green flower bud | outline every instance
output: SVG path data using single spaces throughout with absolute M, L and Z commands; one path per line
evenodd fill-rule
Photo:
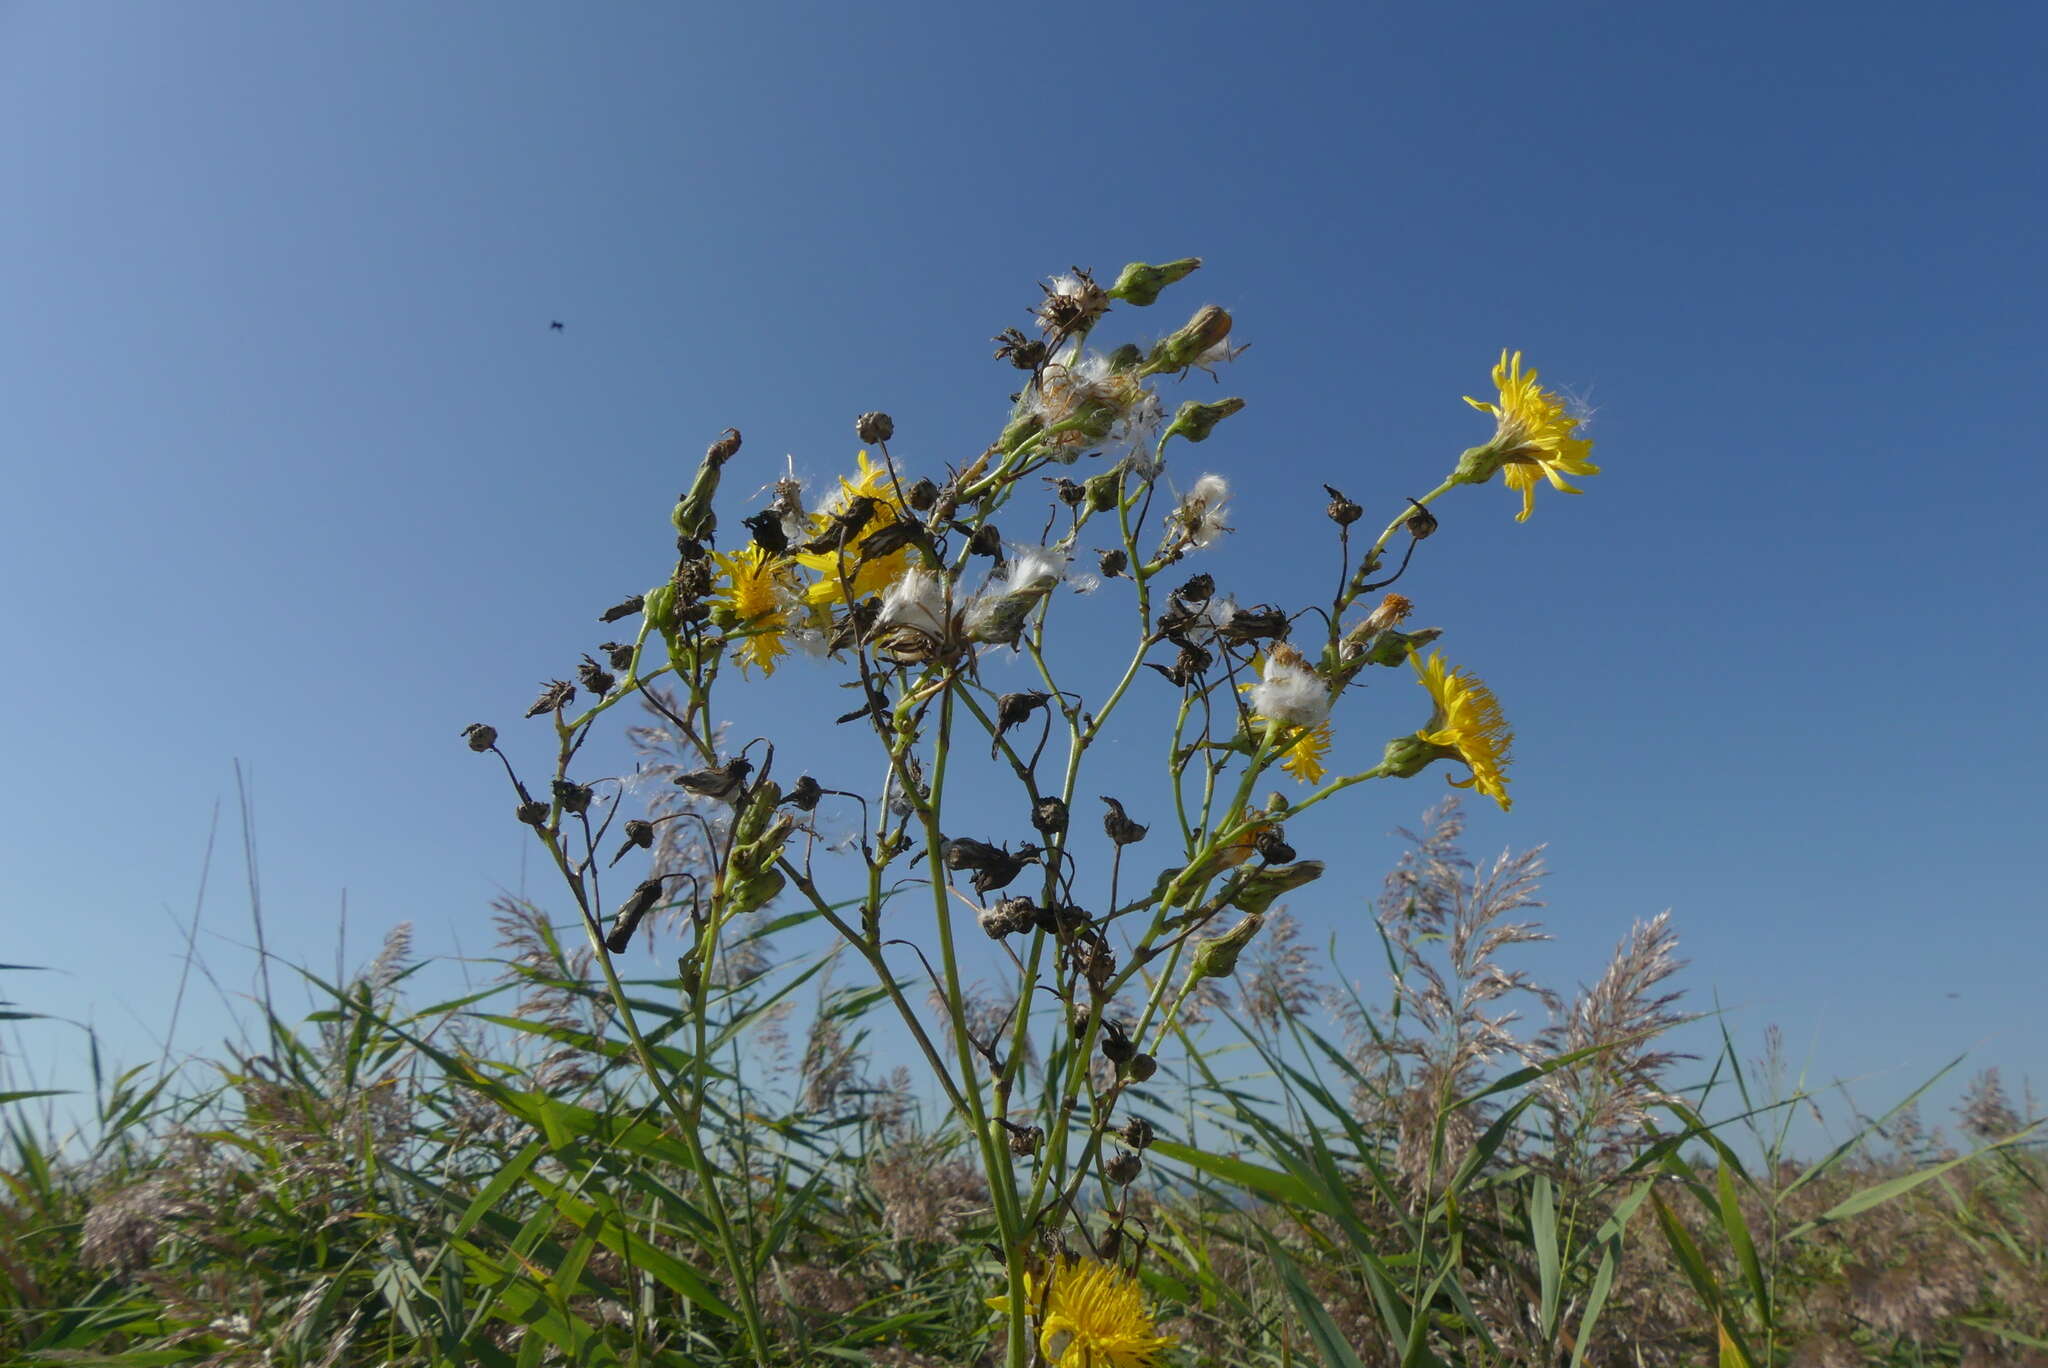
M 1391 628 L 1380 633 L 1364 656 L 1365 663 L 1393 667 L 1405 663 L 1413 652 L 1429 644 L 1441 636 L 1442 628 L 1425 628 L 1413 633 L 1405 633 Z
M 1263 924 L 1263 914 L 1253 914 L 1245 917 L 1233 928 L 1221 936 L 1197 941 L 1188 974 L 1190 982 L 1204 977 L 1223 978 L 1234 973 L 1240 952 L 1252 939 Z
M 1324 872 L 1324 862 L 1307 859 L 1290 865 L 1265 867 L 1255 872 L 1245 880 L 1231 900 L 1231 905 L 1249 914 L 1263 914 L 1277 898 L 1319 878 Z
M 1005 427 L 997 440 L 997 446 L 1000 451 L 1006 453 L 1015 451 L 1030 436 L 1043 426 L 1043 419 L 1036 415 L 1025 415 L 1014 420 Z
M 654 629 L 665 634 L 675 631 L 676 588 L 672 583 L 663 583 L 647 591 L 643 598 L 643 616 Z
M 1107 360 L 1110 371 L 1114 374 L 1121 374 L 1137 367 L 1144 360 L 1144 352 L 1134 343 L 1125 343 L 1107 355 Z
M 1182 328 L 1156 343 L 1144 367 L 1148 373 L 1184 370 L 1211 348 L 1224 341 L 1231 332 L 1233 321 L 1228 311 L 1210 304 L 1202 308 Z
M 1183 403 L 1162 437 L 1162 441 L 1177 434 L 1192 442 L 1204 441 L 1219 422 L 1243 409 L 1246 402 L 1238 396 L 1211 403 L 1188 401 Z
M 1116 506 L 1121 472 L 1111 471 L 1093 476 L 1086 481 L 1083 487 L 1088 508 L 1094 512 L 1108 512 Z
M 1163 289 L 1186 277 L 1202 265 L 1201 259 L 1190 257 L 1156 266 L 1142 262 L 1133 262 L 1125 266 L 1108 292 L 1110 296 L 1140 307 L 1149 306 L 1155 302 Z

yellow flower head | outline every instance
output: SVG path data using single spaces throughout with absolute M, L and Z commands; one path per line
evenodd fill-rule
M 759 665 L 764 675 L 772 675 L 777 659 L 789 651 L 784 636 L 791 626 L 789 607 L 794 587 L 760 546 L 749 546 L 732 553 L 711 553 L 723 573 L 713 592 L 714 598 L 728 606 L 737 622 L 731 634 L 743 638 L 734 656 L 744 667 Z
M 1284 746 L 1281 768 L 1303 782 L 1312 784 L 1319 782 L 1326 772 L 1324 761 L 1332 740 L 1332 725 L 1326 721 L 1315 727 L 1297 727 Z
M 1538 387 L 1538 371 L 1522 369 L 1522 353 L 1503 351 L 1492 373 L 1499 400 L 1493 404 L 1466 396 L 1466 403 L 1497 418 L 1495 439 L 1483 449 L 1487 457 L 1472 482 L 1480 482 L 1495 468 L 1501 469 L 1504 481 L 1523 496 L 1523 507 L 1516 520 L 1525 522 L 1533 510 L 1536 484 L 1539 474 L 1562 492 L 1581 493 L 1562 476 L 1599 474 L 1599 468 L 1587 459 L 1593 442 L 1574 435 L 1581 420 L 1569 412 L 1561 396 Z
M 820 578 L 808 589 L 807 600 L 814 607 L 846 604 L 879 592 L 902 577 L 911 564 L 911 551 L 907 546 L 882 556 L 863 559 L 860 548 L 870 535 L 908 515 L 898 498 L 897 485 L 885 464 L 872 463 L 864 449 L 857 454 L 857 473 L 854 479 L 840 478 L 840 491 L 820 513 L 812 516 L 812 535 L 823 535 L 831 525 L 831 515 L 849 508 L 856 497 L 874 500 L 874 511 L 862 530 L 837 550 L 796 553 L 791 559 Z
M 1505 772 L 1511 758 L 1513 734 L 1493 693 L 1477 678 L 1448 667 L 1439 651 L 1423 663 L 1417 654 L 1410 657 L 1435 705 L 1431 721 L 1415 735 L 1424 743 L 1448 749 L 1471 768 L 1470 778 L 1450 781 L 1457 787 L 1474 787 L 1497 802 L 1504 811 L 1511 807 Z
M 1140 1298 L 1138 1284 L 1131 1276 L 1093 1258 L 1057 1258 L 1044 1273 L 1025 1272 L 1026 1297 L 1038 1323 L 1040 1352 L 1056 1368 L 1158 1368 L 1164 1352 L 1178 1343 L 1173 1337 L 1158 1336 Z M 988 1300 L 994 1310 L 1007 1312 L 1010 1300 L 1004 1295 Z

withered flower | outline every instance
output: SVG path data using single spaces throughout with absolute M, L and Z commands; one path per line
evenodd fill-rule
M 573 815 L 581 815 L 587 812 L 593 797 L 592 788 L 564 779 L 554 779 L 551 786 L 553 796 L 565 811 Z
M 837 550 L 853 541 L 872 518 L 877 506 L 876 499 L 866 495 L 851 495 L 842 510 L 826 514 L 827 525 L 824 531 L 799 549 L 809 554 L 823 554 Z
M 789 547 L 787 532 L 780 514 L 773 508 L 767 508 L 742 520 L 742 524 L 750 533 L 754 544 L 770 555 L 784 555 Z
M 613 954 L 623 953 L 629 946 L 636 930 L 644 916 L 661 900 L 665 881 L 660 877 L 653 877 L 641 882 L 615 915 L 613 927 L 605 939 L 606 948 Z
M 818 781 L 813 777 L 807 774 L 799 777 L 784 801 L 787 805 L 792 806 L 803 812 L 813 811 L 817 806 L 822 796 L 823 791 Z
M 743 756 L 733 758 L 723 766 L 699 769 L 676 776 L 674 782 L 693 794 L 718 800 L 735 801 L 744 788 L 746 779 L 753 767 L 752 762 Z
M 1207 573 L 1198 573 L 1190 578 L 1174 591 L 1174 596 L 1184 603 L 1191 604 L 1205 603 L 1214 595 L 1215 585 L 1213 576 Z
M 1239 609 L 1218 631 L 1225 641 L 1242 644 L 1262 639 L 1278 639 L 1286 637 L 1291 627 L 1288 615 L 1276 606 L 1262 604 L 1250 609 Z
M 1124 1144 L 1134 1150 L 1141 1150 L 1150 1146 L 1155 1138 L 1154 1128 L 1149 1121 L 1141 1117 L 1132 1117 L 1123 1128 L 1116 1132 L 1117 1138 Z
M 1130 819 L 1119 799 L 1103 795 L 1101 799 L 1109 808 L 1103 819 L 1104 830 L 1111 840 L 1119 847 L 1143 841 L 1150 827 Z
M 1133 1082 L 1142 1083 L 1148 1081 L 1157 1071 L 1157 1059 L 1150 1054 L 1141 1052 L 1133 1055 L 1130 1059 L 1126 1071 L 1128 1076 Z
M 999 900 L 993 907 L 982 910 L 978 915 L 979 925 L 991 939 L 1001 939 L 1008 935 L 1025 933 L 1035 927 L 1040 910 L 1030 897 L 1017 896 Z
M 609 664 L 614 671 L 624 672 L 630 669 L 635 651 L 634 643 L 605 642 L 598 648 L 607 652 Z
M 583 662 L 578 668 L 578 676 L 581 683 L 592 695 L 601 698 L 610 692 L 615 683 L 615 678 L 586 653 L 583 658 Z
M 641 611 L 644 605 L 644 595 L 635 594 L 605 610 L 600 617 L 601 622 L 608 624 L 618 621 Z
M 487 724 L 479 722 L 470 724 L 464 728 L 462 734 L 471 750 L 480 753 L 488 752 L 495 746 L 498 736 L 495 729 Z
M 997 715 L 997 730 L 999 736 L 1018 726 L 1049 701 L 1050 694 L 1040 691 L 1022 691 L 1003 694 L 998 698 Z
M 630 851 L 636 848 L 648 849 L 652 847 L 655 833 L 652 823 L 641 819 L 630 819 L 623 825 L 626 839 L 609 862 L 613 866 Z
M 930 511 L 937 502 L 939 494 L 938 486 L 928 478 L 921 478 L 909 487 L 905 494 L 906 501 L 912 510 L 920 512 Z
M 1044 341 L 1031 338 L 1020 329 L 1014 327 L 1005 329 L 991 340 L 1000 344 L 993 354 L 997 360 L 1006 360 L 1019 370 L 1036 372 L 1045 365 L 1050 355 L 1050 349 Z
M 564 680 L 553 680 L 545 683 L 535 702 L 525 713 L 525 717 L 530 718 L 565 707 L 575 698 L 575 686 Z
M 1114 1018 L 1108 1018 L 1103 1021 L 1100 1048 L 1104 1057 L 1114 1063 L 1122 1064 L 1132 1059 L 1138 1052 L 1136 1043 L 1130 1038 L 1122 1022 Z
M 1143 1165 L 1139 1155 L 1129 1150 L 1120 1150 L 1104 1164 L 1103 1172 L 1110 1182 L 1119 1186 L 1126 1186 L 1140 1175 Z
M 854 422 L 857 434 L 862 442 L 881 443 L 890 440 L 894 435 L 893 418 L 888 414 L 877 410 L 859 414 Z
M 1055 837 L 1066 831 L 1069 821 L 1068 807 L 1064 800 L 1056 796 L 1044 796 L 1034 804 L 1031 819 L 1033 827 L 1048 838 Z
M 1329 518 L 1341 527 L 1348 527 L 1359 520 L 1363 513 L 1362 506 L 1347 497 L 1339 490 L 1325 483 L 1324 487 L 1330 498 L 1326 511 Z
M 521 822 L 539 829 L 544 829 L 551 809 L 549 803 L 530 799 L 519 804 L 516 810 L 517 819 Z
M 1412 505 L 1411 511 L 1404 520 L 1404 525 L 1416 541 L 1425 539 L 1437 530 L 1439 521 L 1431 511 L 1417 500 L 1411 498 L 1407 501 Z
M 1105 578 L 1116 578 L 1122 576 L 1128 567 L 1128 555 L 1122 548 L 1098 551 L 1099 567 Z
M 1277 826 L 1268 826 L 1261 829 L 1254 839 L 1254 849 L 1269 864 L 1287 864 L 1295 860 L 1297 851 L 1285 841 L 1283 829 Z
M 972 884 L 978 894 L 983 894 L 1006 887 L 1028 866 L 1041 859 L 1042 851 L 1036 845 L 1025 844 L 1014 855 L 1007 848 L 968 838 L 952 838 L 945 843 L 943 857 L 946 868 L 958 872 L 973 872 Z

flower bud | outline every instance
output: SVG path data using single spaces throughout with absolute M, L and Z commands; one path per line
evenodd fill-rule
M 1132 370 L 1142 363 L 1145 354 L 1135 343 L 1125 343 L 1109 353 L 1106 359 L 1110 372 L 1119 375 Z
M 1220 421 L 1242 410 L 1246 402 L 1238 396 L 1211 403 L 1192 401 L 1184 402 L 1162 436 L 1162 440 L 1177 434 L 1192 442 L 1204 442 Z
M 473 751 L 480 753 L 488 752 L 495 746 L 498 735 L 494 727 L 479 722 L 470 724 L 464 728 L 462 735 L 466 738 L 469 748 Z
M 1441 636 L 1441 628 L 1425 628 L 1411 634 L 1388 628 L 1380 634 L 1364 657 L 1367 663 L 1391 667 L 1405 663 L 1413 652 L 1429 644 Z
M 1238 886 L 1229 904 L 1253 916 L 1261 915 L 1281 896 L 1321 877 L 1325 869 L 1323 861 L 1306 860 L 1286 865 L 1271 865 L 1256 870 Z M 1233 935 L 1242 930 L 1241 926 L 1228 933 Z M 1251 933 L 1245 932 L 1247 940 Z
M 877 410 L 858 414 L 855 424 L 857 434 L 862 442 L 881 443 L 886 442 L 894 436 L 893 420 L 889 414 Z
M 1201 258 L 1190 257 L 1155 266 L 1144 262 L 1132 262 L 1125 266 L 1108 292 L 1110 296 L 1139 307 L 1147 307 L 1154 303 L 1165 288 L 1183 279 L 1201 266 Z
M 1111 471 L 1092 476 L 1085 483 L 1084 489 L 1089 509 L 1093 512 L 1106 513 L 1115 507 L 1119 493 L 1121 478 L 1119 472 Z
M 1228 311 L 1210 304 L 1197 311 L 1187 324 L 1155 345 L 1146 363 L 1146 370 L 1153 373 L 1185 369 L 1212 347 L 1226 339 L 1232 329 L 1232 319 Z
M 1147 1081 L 1157 1072 L 1157 1059 L 1150 1054 L 1141 1052 L 1133 1055 L 1129 1060 L 1126 1073 L 1133 1082 L 1142 1083 Z
M 1142 1170 L 1142 1161 L 1139 1155 L 1127 1150 L 1121 1150 L 1104 1164 L 1104 1174 L 1112 1184 L 1126 1186 L 1137 1178 Z
M 1229 977 L 1234 972 L 1240 953 L 1256 934 L 1265 920 L 1261 914 L 1247 916 L 1222 936 L 1197 940 L 1189 970 L 1189 979 Z

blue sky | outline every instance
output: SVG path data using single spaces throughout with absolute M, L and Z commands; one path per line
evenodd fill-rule
M 987 7 L 983 6 L 0 5 L 0 320 L 0 573 L 11 588 L 0 665 L 10 782 L 0 786 L 6 960 L 52 966 L 8 995 L 97 1028 L 118 1059 L 155 1057 L 214 805 L 224 814 L 202 936 L 231 991 L 249 983 L 232 762 L 251 771 L 272 949 L 328 966 L 345 889 L 352 960 L 403 919 L 431 952 L 487 950 L 489 898 L 520 879 L 520 839 L 499 777 L 455 735 L 478 717 L 510 734 L 535 688 L 596 642 L 595 610 L 666 572 L 666 508 L 707 440 L 729 422 L 746 431 L 744 486 L 770 479 L 785 452 L 819 478 L 851 461 L 853 413 L 894 412 L 900 459 L 930 471 L 981 449 L 1014 385 L 983 339 L 1017 322 L 1047 273 L 1199 253 L 1208 265 L 1153 311 L 1111 320 L 1150 335 L 1217 301 L 1254 345 L 1227 377 L 1250 404 L 1194 462 L 1234 479 L 1236 536 L 1216 567 L 1250 601 L 1327 572 L 1328 547 L 1293 530 L 1336 482 L 1377 513 L 1429 487 L 1486 425 L 1461 404 L 1505 345 L 1591 405 L 1603 474 L 1518 527 L 1503 489 L 1461 490 L 1408 590 L 1501 697 L 1520 733 L 1514 813 L 1472 812 L 1474 852 L 1550 842 L 1553 944 L 1526 962 L 1558 981 L 1590 977 L 1631 919 L 1674 909 L 1696 1006 L 1720 999 L 1745 1042 L 1775 1021 L 1816 1078 L 1854 1077 L 1863 1104 L 1898 1097 L 1954 1054 L 2040 1076 L 2043 900 L 2033 858 L 2042 765 L 2038 420 L 2045 269 L 2038 76 L 2048 25 L 2034 6 L 1742 5 Z M 1328 833 L 1377 874 L 1441 780 L 1371 788 Z M 1370 976 L 1372 946 L 1356 890 L 1329 885 L 1294 908 Z M 179 1050 L 206 1051 L 226 1017 L 199 997 L 180 1023 Z M 10 1042 L 60 1075 L 77 1056 L 46 1026 Z M 1359 729 L 1374 740 L 1418 723 L 1392 694 Z M 780 674 L 764 708 L 837 703 Z

